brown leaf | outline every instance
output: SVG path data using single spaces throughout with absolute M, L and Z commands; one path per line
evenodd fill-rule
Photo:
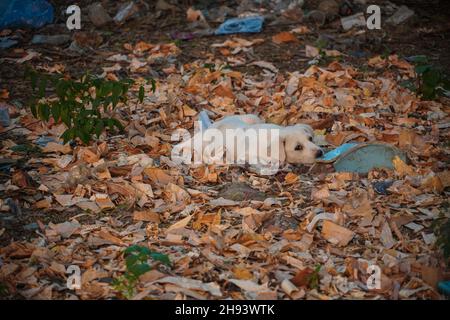
M 175 181 L 175 179 L 169 175 L 163 170 L 159 168 L 153 167 L 149 167 L 151 168 L 147 168 L 143 171 L 147 174 L 151 181 L 158 184 L 165 185 L 176 182 Z
M 351 241 L 354 236 L 354 232 L 344 227 L 338 225 L 330 221 L 324 220 L 322 228 L 322 236 L 331 243 L 340 246 L 345 246 Z
M 42 148 L 43 152 L 48 153 L 54 153 L 52 152 L 67 154 L 71 153 L 72 151 L 70 144 L 66 144 L 64 145 L 54 142 L 49 142 Z
M 192 218 L 192 216 L 191 215 L 184 218 L 172 225 L 168 228 L 166 229 L 166 233 L 170 233 L 175 231 L 176 230 L 186 227 L 188 223 L 189 223 Z
M 145 211 L 135 211 L 133 214 L 133 219 L 138 221 L 142 221 L 158 223 L 160 222 L 160 216 L 159 214 L 149 210 Z
M 299 40 L 290 32 L 282 32 L 277 34 L 272 37 L 272 41 L 277 44 L 279 44 L 289 42 L 294 42 Z
M 404 176 L 408 175 L 413 176 L 416 174 L 414 169 L 410 166 L 408 165 L 401 159 L 397 156 L 394 156 L 396 157 L 392 160 L 396 173 L 400 176 Z
M 117 237 L 112 235 L 112 234 L 105 230 L 100 230 L 97 235 L 101 238 L 113 244 L 120 245 L 124 245 L 124 242 L 120 239 Z
M 292 184 L 297 183 L 299 179 L 298 175 L 295 174 L 291 172 L 289 172 L 285 177 L 284 179 L 286 184 L 288 185 Z

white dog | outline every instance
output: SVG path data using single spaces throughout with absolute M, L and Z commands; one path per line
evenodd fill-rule
M 220 136 L 228 138 L 227 134 L 231 131 L 234 135 L 233 139 L 237 139 L 239 143 L 233 143 L 231 148 L 227 148 L 229 141 L 221 139 L 214 139 L 215 155 L 226 152 L 229 159 L 236 161 L 236 156 L 240 151 L 243 156 L 238 158 L 241 160 L 245 157 L 245 162 L 253 164 L 249 159 L 258 159 L 256 163 L 278 163 L 282 165 L 287 163 L 292 164 L 310 164 L 314 163 L 315 159 L 322 156 L 323 152 L 318 146 L 313 143 L 313 130 L 309 125 L 299 124 L 285 127 L 273 124 L 266 123 L 255 115 L 235 115 L 233 116 L 228 116 L 214 123 L 207 129 L 195 135 L 194 139 L 190 139 L 181 143 L 173 148 L 177 150 L 189 151 L 188 157 L 191 157 L 192 151 L 201 153 L 205 155 L 204 151 L 208 149 L 207 143 L 213 135 Z M 211 163 L 212 156 L 210 152 L 205 152 L 209 156 L 203 158 L 204 162 Z M 196 138 L 200 143 L 200 150 L 194 146 Z M 261 148 L 267 149 L 263 153 Z M 230 151 L 232 153 L 231 158 L 229 156 Z

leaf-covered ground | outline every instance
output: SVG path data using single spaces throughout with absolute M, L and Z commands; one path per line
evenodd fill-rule
M 449 105 L 447 98 L 427 102 L 399 84 L 416 78 L 414 67 L 399 54 L 382 54 L 369 51 L 366 31 L 334 32 L 330 39 L 357 39 L 362 33 L 364 56 L 352 57 L 353 46 L 319 45 L 316 39 L 328 33 L 308 22 L 266 25 L 263 34 L 219 36 L 172 42 L 163 33 L 186 25 L 186 10 L 148 12 L 140 21 L 131 21 L 119 29 L 96 30 L 89 25 L 73 39 L 86 50 L 84 55 L 72 53 L 67 48 L 25 45 L 2 53 L 2 78 L 11 77 L 12 70 L 23 70 L 26 64 L 44 72 L 77 76 L 88 70 L 112 80 L 128 76 L 137 81 L 129 94 L 129 104 L 117 106 L 113 114 L 126 127 L 122 135 L 106 133 L 89 145 L 61 143 L 60 135 L 65 131 L 64 125 L 53 121 L 46 123 L 33 118 L 26 102 L 30 84 L 16 77 L 1 87 L 1 102 L 9 107 L 12 125 L 1 129 L 0 190 L 0 294 L 5 298 L 48 299 L 105 299 L 126 297 L 117 284 L 128 272 L 124 251 L 135 244 L 163 254 L 148 262 L 151 269 L 140 276 L 128 298 L 144 299 L 439 299 L 435 283 L 446 276 L 445 262 L 436 245 L 436 223 L 449 214 L 448 191 L 450 176 L 448 169 Z M 287 167 L 274 176 L 259 176 L 241 167 L 177 165 L 170 160 L 171 136 L 176 128 L 192 129 L 200 110 L 211 110 L 214 118 L 237 113 L 256 113 L 269 122 L 280 124 L 308 123 L 315 129 L 316 141 L 326 149 L 332 149 L 346 142 L 385 142 L 407 152 L 409 162 L 395 161 L 393 170 L 377 168 L 366 175 L 334 171 L 331 165 Z M 367 288 L 367 267 L 377 265 L 381 271 L 381 289 Z M 81 288 L 70 290 L 66 285 L 69 267 L 74 265 L 81 269 Z M 145 98 L 141 104 L 138 100 L 139 85 L 145 85 Z M 156 81 L 156 91 L 147 81 L 150 77 Z M 165 256 L 172 262 L 168 265 L 161 262 Z

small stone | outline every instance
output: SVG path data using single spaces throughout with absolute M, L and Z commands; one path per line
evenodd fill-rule
M 102 26 L 112 21 L 112 19 L 106 10 L 105 10 L 100 2 L 96 2 L 88 7 L 88 14 L 89 18 L 94 25 L 98 27 Z
M 64 35 L 35 35 L 32 39 L 31 43 L 34 44 L 41 44 L 58 45 L 62 45 L 71 41 L 71 37 L 70 35 L 66 35 L 62 34 Z
M 257 190 L 252 188 L 244 183 L 232 183 L 224 186 L 219 192 L 218 196 L 227 199 L 236 201 L 253 200 L 258 200 L 263 201 L 267 198 L 266 194 Z
M 337 16 L 339 12 L 339 7 L 338 3 L 334 0 L 325 0 L 321 2 L 320 3 L 317 9 L 320 11 L 324 12 L 327 17 L 330 17 Z
M 39 225 L 37 223 L 33 222 L 33 223 L 28 224 L 22 227 L 26 230 L 31 231 L 37 230 L 39 229 Z

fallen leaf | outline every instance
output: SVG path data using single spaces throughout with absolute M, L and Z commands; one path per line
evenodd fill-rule
M 282 32 L 277 34 L 272 37 L 272 41 L 277 44 L 285 43 L 290 42 L 294 42 L 299 40 L 290 32 Z
M 348 229 L 338 225 L 330 221 L 324 220 L 322 228 L 322 236 L 331 243 L 340 246 L 345 246 L 351 241 L 354 236 L 354 232 Z
M 135 211 L 133 214 L 133 219 L 138 221 L 142 221 L 158 223 L 160 222 L 160 216 L 159 214 L 149 210 L 145 211 Z

